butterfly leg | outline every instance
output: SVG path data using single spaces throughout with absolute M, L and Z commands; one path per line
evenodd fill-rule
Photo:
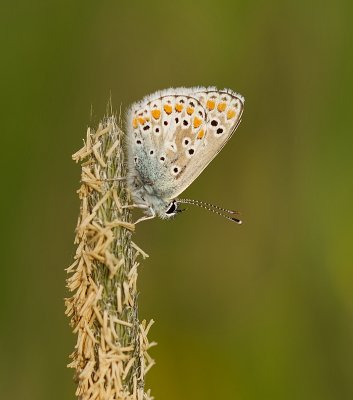
M 138 219 L 134 224 L 136 224 L 143 221 L 155 218 L 156 216 L 156 214 L 154 210 L 150 207 L 144 204 L 132 204 L 130 205 L 126 205 L 121 207 L 124 208 L 138 208 L 150 211 L 151 215 L 146 215 Z
M 152 219 L 156 217 L 156 213 L 155 212 L 152 208 L 148 207 L 147 207 L 151 213 L 151 215 L 146 215 L 138 219 L 134 224 L 136 225 L 136 224 L 146 220 Z M 144 206 L 143 208 L 145 208 Z
M 150 207 L 144 204 L 128 204 L 130 205 L 126 205 L 122 206 L 123 210 L 125 208 L 136 208 L 147 209 Z

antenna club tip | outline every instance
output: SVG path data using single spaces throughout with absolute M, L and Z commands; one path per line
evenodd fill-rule
M 240 215 L 241 213 L 239 211 L 233 210 L 229 210 L 229 213 L 237 215 Z
M 241 220 L 235 218 L 231 218 L 232 220 L 233 221 L 240 225 L 243 223 Z

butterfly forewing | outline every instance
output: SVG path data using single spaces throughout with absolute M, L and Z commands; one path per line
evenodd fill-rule
M 205 90 L 194 94 L 206 111 L 206 117 L 205 138 L 200 149 L 191 160 L 184 172 L 184 176 L 180 177 L 183 181 L 189 183 L 177 186 L 179 190 L 174 196 L 178 196 L 190 183 L 194 181 L 213 159 L 221 150 L 233 134 L 240 123 L 244 105 L 244 100 L 242 96 L 230 91 Z

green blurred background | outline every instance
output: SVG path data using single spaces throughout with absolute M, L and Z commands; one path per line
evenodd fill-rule
M 75 340 L 64 312 L 66 268 L 74 256 L 73 240 L 79 205 L 75 190 L 79 187 L 80 168 L 71 161 L 71 154 L 80 147 L 88 125 L 95 126 L 104 113 L 110 95 L 117 110 L 151 92 L 173 86 L 213 85 L 232 88 L 246 97 L 243 121 L 229 144 L 184 195 L 241 210 L 245 224 L 239 227 L 195 207 L 172 222 L 157 220 L 140 224 L 134 239 L 151 257 L 142 264 L 140 276 L 140 317 L 157 320 L 149 337 L 160 344 L 150 352 L 157 362 L 146 379 L 156 399 L 234 399 L 238 400 L 277 399 L 353 399 L 353 261 L 352 180 L 353 110 L 352 1 L 170 1 L 57 1 L 4 1 L 0 15 L 1 73 L 2 271 L 0 281 L 1 330 L 0 397 L 4 399 L 74 399 L 73 371 L 65 368 Z

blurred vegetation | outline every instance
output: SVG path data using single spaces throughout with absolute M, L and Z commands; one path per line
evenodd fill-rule
M 79 168 L 71 160 L 71 154 L 80 147 L 88 124 L 94 127 L 103 115 L 110 95 L 117 110 L 153 91 L 172 86 L 213 85 L 232 88 L 246 97 L 243 121 L 228 146 L 186 192 L 187 196 L 241 210 L 244 225 L 237 226 L 194 207 L 172 222 L 157 220 L 141 224 L 134 240 L 152 257 L 144 262 L 140 275 L 140 317 L 157 320 L 149 336 L 160 344 L 152 353 L 157 362 L 147 379 L 156 399 L 230 399 L 345 400 L 353 397 L 352 242 L 353 237 L 352 144 L 353 69 L 352 46 L 352 3 L 348 0 L 331 2 L 235 1 L 172 2 L 62 1 L 23 1 L 3 3 L 0 17 L 1 45 L 2 195 L 2 272 L 0 282 L 1 331 L 0 393 L 3 399 L 74 399 L 72 372 L 65 367 L 75 342 L 64 313 L 65 279 L 64 268 L 71 263 L 74 252 L 73 240 L 79 205 L 75 191 L 79 186 Z

